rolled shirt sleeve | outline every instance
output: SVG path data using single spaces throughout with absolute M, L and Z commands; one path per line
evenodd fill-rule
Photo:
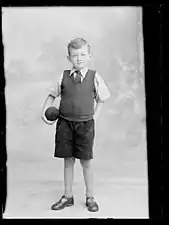
M 56 97 L 60 97 L 61 91 L 61 84 L 63 76 L 63 73 L 62 73 L 59 79 L 53 84 L 49 86 L 48 90 L 48 94 L 54 96 L 56 99 Z
M 97 103 L 102 102 L 103 102 L 109 98 L 110 97 L 110 93 L 104 81 L 98 73 L 96 71 L 95 77 L 95 81 L 96 97 L 96 101 Z

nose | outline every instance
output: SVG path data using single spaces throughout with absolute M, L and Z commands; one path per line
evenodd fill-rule
M 81 59 L 81 55 L 77 55 L 77 60 L 80 61 Z

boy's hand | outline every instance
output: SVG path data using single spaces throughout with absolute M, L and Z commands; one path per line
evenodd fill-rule
M 93 118 L 96 122 L 98 117 L 97 115 L 94 115 Z
M 101 103 L 96 103 L 95 110 L 94 108 L 95 113 L 94 111 L 94 116 L 93 117 L 96 122 L 97 120 L 99 115 L 102 107 L 103 106 L 103 102 L 99 102 Z

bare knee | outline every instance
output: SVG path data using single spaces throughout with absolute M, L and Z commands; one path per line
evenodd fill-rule
M 75 160 L 75 158 L 73 157 L 71 158 L 64 158 L 64 164 L 66 168 L 74 166 Z
M 91 160 L 80 160 L 80 162 L 82 166 L 84 169 L 88 169 L 91 168 Z

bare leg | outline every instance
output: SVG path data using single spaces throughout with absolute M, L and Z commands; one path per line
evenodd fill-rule
M 74 168 L 75 158 L 65 158 L 64 161 L 64 184 L 65 188 L 64 195 L 67 197 L 72 197 L 73 193 L 72 195 L 72 188 L 74 176 Z
M 93 173 L 92 164 L 92 160 L 80 160 L 80 162 L 82 166 L 83 170 L 83 174 L 86 187 L 86 197 L 92 197 L 93 195 Z

